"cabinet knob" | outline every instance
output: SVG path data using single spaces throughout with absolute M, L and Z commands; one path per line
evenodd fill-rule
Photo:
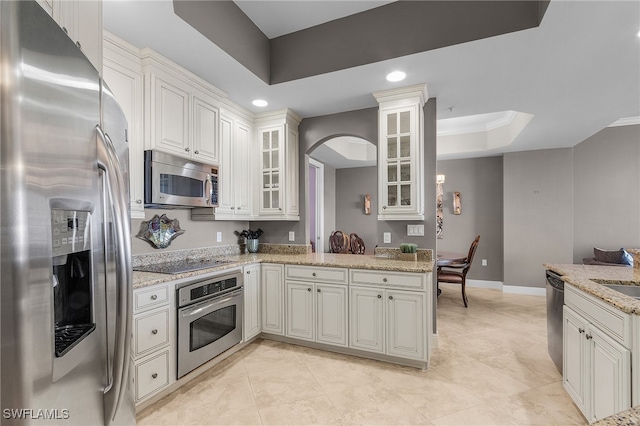
M 393 300 L 393 296 L 390 295 L 388 298 L 390 299 L 388 300 Z
M 280 211 L 282 211 L 282 208 L 277 209 Z
M 383 297 L 381 295 L 377 295 L 377 299 L 378 297 L 379 299 Z
M 62 27 L 62 28 L 66 35 L 67 34 L 68 36 L 68 31 L 66 27 Z
M 150 296 L 151 300 L 156 300 L 158 296 L 155 294 L 154 294 Z
M 313 290 L 310 288 L 308 288 L 308 292 L 311 292 Z
M 81 44 L 79 41 L 76 41 L 76 46 L 81 49 L 82 49 Z
M 142 200 L 141 199 L 137 199 L 135 202 L 138 204 L 142 204 Z
M 199 154 L 199 151 L 197 150 L 193 152 L 196 154 Z
M 245 272 L 248 274 L 249 274 L 252 272 L 250 271 Z
M 383 209 L 386 209 L 387 207 L 388 206 L 383 206 Z
M 592 335 L 588 334 L 585 334 L 587 335 L 585 336 L 587 340 L 588 340 L 592 339 Z
M 153 379 L 155 379 L 159 376 L 158 375 L 157 373 L 153 373 L 152 376 Z
M 241 210 L 241 207 L 238 207 L 237 210 Z
M 578 330 L 580 334 L 584 333 L 585 330 L 583 328 L 579 328 L 579 330 Z
M 156 335 L 158 332 L 158 330 L 156 329 L 154 329 L 150 332 L 154 335 Z
M 313 277 L 316 277 L 316 273 L 314 271 L 312 274 Z
M 185 150 L 186 152 L 190 152 L 190 148 L 186 147 L 188 148 L 185 148 Z
M 383 278 L 383 280 L 382 281 L 386 283 L 388 281 L 387 278 Z
M 320 287 L 319 289 L 318 287 L 317 292 L 320 293 L 321 291 Z
M 231 210 L 235 210 L 235 207 L 233 206 L 232 205 Z

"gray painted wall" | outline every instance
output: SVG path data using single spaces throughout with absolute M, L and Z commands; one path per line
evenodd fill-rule
M 472 241 L 477 235 L 481 237 L 472 267 L 469 272 L 468 279 L 503 281 L 503 261 L 504 257 L 503 246 L 503 157 L 487 157 L 470 159 L 437 161 L 438 173 L 446 175 L 443 187 L 443 238 L 437 240 L 438 250 L 458 252 L 467 252 Z M 453 215 L 453 191 L 461 192 L 461 215 Z M 481 266 L 481 259 L 487 259 L 487 266 Z
M 336 225 L 336 169 L 329 166 L 325 165 L 324 170 L 324 227 L 323 252 L 329 252 L 329 242 L 328 235 L 330 235 L 330 230 L 338 229 Z
M 374 249 L 378 238 L 377 233 L 377 166 L 342 169 L 336 170 L 335 189 L 335 197 L 338 201 L 335 207 L 335 228 L 325 228 L 325 234 L 330 235 L 331 229 L 338 229 L 348 234 L 354 232 L 364 240 L 366 250 L 364 254 L 373 254 Z M 371 215 L 364 215 L 364 195 L 367 193 L 371 194 Z
M 574 228 L 573 263 L 582 263 L 583 257 L 593 257 L 593 247 L 611 250 L 616 250 L 622 247 L 629 248 L 640 248 L 640 170 L 640 125 L 607 128 L 603 130 L 574 147 Z
M 238 239 L 233 232 L 235 230 L 240 231 L 244 229 L 248 229 L 249 223 L 240 221 L 191 221 L 191 209 L 159 210 L 161 209 L 145 209 L 145 220 L 150 220 L 155 214 L 159 215 L 166 214 L 169 219 L 178 219 L 180 227 L 185 233 L 175 238 L 167 249 L 157 249 L 153 247 L 148 243 L 136 237 L 140 230 L 142 219 L 132 219 L 131 225 L 132 237 L 132 253 L 135 255 L 141 254 L 156 253 L 162 251 L 173 251 L 233 244 L 244 243 L 244 239 Z M 216 242 L 216 232 L 222 232 L 222 242 Z
M 545 287 L 543 263 L 572 263 L 573 257 L 573 187 L 572 148 L 508 153 L 504 155 L 504 284 L 510 286 Z

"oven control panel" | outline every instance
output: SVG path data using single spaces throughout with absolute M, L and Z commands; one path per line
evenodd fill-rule
M 177 289 L 178 295 L 178 305 L 181 307 L 192 304 L 205 299 L 211 298 L 231 292 L 235 289 L 240 289 L 243 285 L 243 277 L 241 273 L 237 272 L 235 273 L 227 274 L 181 287 Z

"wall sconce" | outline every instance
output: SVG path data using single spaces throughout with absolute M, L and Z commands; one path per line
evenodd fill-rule
M 461 207 L 460 192 L 455 191 L 457 192 L 453 192 L 453 214 L 458 215 L 462 214 L 461 213 Z
M 370 194 L 365 194 L 364 199 L 364 214 L 366 215 L 370 215 L 371 213 L 371 198 Z
M 445 175 L 443 174 L 438 174 L 436 178 L 436 182 L 437 184 L 441 184 L 445 182 Z

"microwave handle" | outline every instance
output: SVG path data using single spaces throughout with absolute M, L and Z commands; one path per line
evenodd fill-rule
M 211 175 L 207 174 L 206 177 L 204 184 L 205 203 L 208 205 L 212 204 L 211 203 L 211 196 L 212 188 L 211 190 L 212 185 L 211 180 Z M 209 189 L 206 188 L 208 187 Z

